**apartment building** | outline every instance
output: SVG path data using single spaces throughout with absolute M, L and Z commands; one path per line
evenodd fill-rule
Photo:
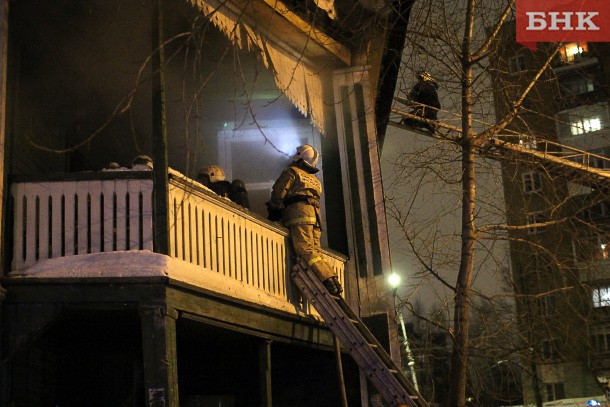
M 607 343 L 609 324 L 606 294 L 610 278 L 607 260 L 608 222 L 607 188 L 602 184 L 594 188 L 583 186 L 566 177 L 546 171 L 538 161 L 503 161 L 502 169 L 508 226 L 516 227 L 509 232 L 512 274 L 516 290 L 516 310 L 525 351 L 521 352 L 525 404 L 533 404 L 568 399 L 603 399 L 610 374 Z M 564 158 L 598 169 L 607 168 L 610 151 L 609 88 L 610 81 L 609 58 L 610 43 L 563 43 L 553 58 L 550 67 L 540 78 L 518 108 L 520 113 L 507 130 L 507 137 L 518 140 L 523 147 L 543 152 L 563 153 Z M 506 26 L 498 43 L 498 53 L 492 64 L 496 115 L 500 119 L 513 108 L 513 103 L 552 54 L 558 44 L 538 44 L 538 49 L 534 52 L 516 43 L 514 22 Z

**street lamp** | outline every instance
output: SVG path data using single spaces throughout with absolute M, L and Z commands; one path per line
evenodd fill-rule
M 395 273 L 391 273 L 388 277 L 388 282 L 392 289 L 395 313 L 397 313 L 399 318 L 400 323 L 404 341 L 403 343 L 406 353 L 408 362 L 407 364 L 409 368 L 413 384 L 417 392 L 419 392 L 419 388 L 415 371 L 415 361 L 412 354 L 409 344 L 402 312 L 398 310 L 396 302 L 397 294 L 397 290 L 401 280 L 399 275 Z

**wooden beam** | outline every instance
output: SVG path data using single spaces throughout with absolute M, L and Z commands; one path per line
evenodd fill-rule
M 150 406 L 169 407 L 179 407 L 178 384 L 178 375 L 176 337 L 176 321 L 178 314 L 174 309 L 168 308 L 163 304 L 144 304 L 140 306 L 142 336 L 145 404 Z
M 258 349 L 259 355 L 259 375 L 261 407 L 272 407 L 272 392 L 271 369 L 271 340 L 260 340 Z
M 5 168 L 6 142 L 6 107 L 7 85 L 8 40 L 9 8 L 9 0 L 0 0 L 0 206 L 0 265 L 4 265 L 6 248 L 5 237 L 7 233 L 5 220 L 8 206 L 7 204 L 8 200 L 5 195 L 6 185 L 8 185 L 7 178 L 7 168 Z M 0 277 L 4 274 L 4 267 L 0 267 Z M 0 292 L 3 290 L 0 286 Z M 0 297 L 1 302 L 3 297 Z
M 289 343 L 296 343 L 321 349 L 332 350 L 332 334 L 324 324 L 311 318 L 304 318 L 279 311 L 244 303 L 228 301 L 224 299 L 201 295 L 193 295 L 183 291 L 169 288 L 167 292 L 167 303 L 181 312 L 181 318 L 185 318 L 247 334 Z

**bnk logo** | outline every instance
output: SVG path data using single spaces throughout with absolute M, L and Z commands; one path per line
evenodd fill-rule
M 517 0 L 517 42 L 535 51 L 537 42 L 610 42 L 610 0 Z

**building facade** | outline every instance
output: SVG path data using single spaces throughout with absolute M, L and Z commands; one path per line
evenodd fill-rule
M 607 187 L 602 183 L 593 188 L 579 184 L 570 178 L 546 171 L 543 165 L 533 161 L 521 160 L 502 162 L 504 192 L 509 232 L 512 274 L 516 291 L 516 312 L 525 351 L 521 352 L 525 403 L 534 405 L 562 399 L 603 399 L 608 381 L 608 354 L 605 347 L 608 325 L 606 305 L 603 299 L 608 280 L 606 242 L 608 238 Z M 506 26 L 497 45 L 498 52 L 493 62 L 494 97 L 497 117 L 502 118 L 515 107 L 519 112 L 504 136 L 521 144 L 524 148 L 561 154 L 567 159 L 598 169 L 606 167 L 610 142 L 610 125 L 608 108 L 610 76 L 607 43 L 564 43 L 552 57 L 557 44 L 540 44 L 535 52 L 516 44 L 514 22 Z M 513 104 L 551 56 L 551 64 L 519 105 Z

